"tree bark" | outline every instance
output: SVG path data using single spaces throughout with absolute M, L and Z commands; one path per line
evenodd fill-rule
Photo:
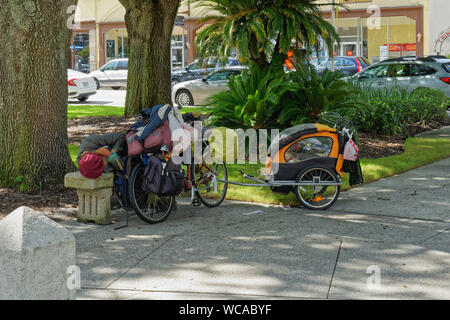
M 126 11 L 125 19 L 129 38 L 129 60 L 128 69 L 127 92 L 125 107 L 125 116 L 129 117 L 138 114 L 140 110 L 151 107 L 157 104 L 172 104 L 171 95 L 171 36 L 180 0 L 120 0 Z
M 62 186 L 64 175 L 67 171 L 75 168 L 70 158 L 67 143 L 67 73 L 69 46 L 72 32 L 66 24 L 71 13 L 67 13 L 69 6 L 76 4 L 77 0 L 61 0 L 57 1 L 43 0 L 1 0 L 0 11 L 0 107 L 0 186 L 17 187 L 22 191 L 36 191 L 42 189 L 54 189 Z

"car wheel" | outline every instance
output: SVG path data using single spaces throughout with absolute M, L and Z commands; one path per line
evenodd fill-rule
M 84 102 L 88 100 L 88 97 L 79 97 L 81 98 L 77 98 L 80 102 Z
M 112 87 L 113 90 L 118 90 L 122 87 Z
M 100 87 L 100 83 L 97 78 L 93 77 L 95 78 L 93 78 L 96 84 L 96 86 L 97 90 L 99 90 L 101 86 Z
M 178 91 L 176 95 L 176 103 L 180 106 L 190 106 L 194 105 L 194 103 L 193 98 L 191 94 L 188 90 L 183 89 L 179 91 Z

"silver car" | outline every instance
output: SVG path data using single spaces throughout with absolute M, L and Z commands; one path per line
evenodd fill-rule
M 395 86 L 401 87 L 407 89 L 409 93 L 420 88 L 430 88 L 443 91 L 447 97 L 450 97 L 450 60 L 440 56 L 428 57 L 408 57 L 388 59 L 373 65 L 354 75 L 351 79 L 370 86 L 373 88 L 391 88 Z
M 183 106 L 203 105 L 206 103 L 206 99 L 219 92 L 222 91 L 228 90 L 228 83 L 231 75 L 239 75 L 248 67 L 240 66 L 236 66 L 232 67 L 228 67 L 214 72 L 208 76 L 201 79 L 186 81 L 176 84 L 172 88 L 172 99 L 176 105 Z
M 95 79 L 84 73 L 69 69 L 67 73 L 68 95 L 68 99 L 77 99 L 82 102 L 86 101 L 90 96 L 96 94 L 97 90 L 97 86 L 95 80 Z
M 93 77 L 98 81 L 98 85 L 102 87 L 112 87 L 112 89 L 117 90 L 127 85 L 128 63 L 128 58 L 121 59 L 117 59 L 110 61 L 98 70 L 90 73 L 89 76 Z

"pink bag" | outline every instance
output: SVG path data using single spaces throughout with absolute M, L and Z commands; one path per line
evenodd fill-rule
M 126 138 L 128 147 L 128 155 L 131 156 L 137 155 L 143 152 L 144 151 L 144 147 L 142 143 L 135 139 L 134 137 L 136 134 L 136 132 L 130 132 L 126 134 Z M 131 137 L 131 139 L 128 138 Z
M 344 150 L 343 158 L 346 160 L 352 161 L 356 161 L 358 159 L 358 155 L 359 149 L 358 147 L 352 139 L 350 137 L 350 139 L 346 144 Z
M 169 149 L 172 149 L 172 145 L 171 132 L 168 119 L 163 124 L 152 132 L 149 136 L 145 138 L 144 143 L 144 149 L 149 152 L 157 150 L 166 144 Z

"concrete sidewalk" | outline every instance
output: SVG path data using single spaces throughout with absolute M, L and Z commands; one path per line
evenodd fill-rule
M 343 192 L 335 205 L 327 211 L 313 211 L 234 202 L 226 202 L 216 209 L 180 204 L 177 211 L 173 212 L 166 222 L 155 225 L 146 224 L 134 215 L 128 228 L 113 230 L 124 222 L 124 215 L 120 211 L 115 213 L 116 224 L 107 226 L 78 223 L 74 220 L 60 222 L 75 235 L 77 242 L 77 262 L 81 269 L 82 288 L 78 293 L 78 299 L 300 299 L 304 298 L 337 299 L 450 299 L 450 158 L 398 175 Z

